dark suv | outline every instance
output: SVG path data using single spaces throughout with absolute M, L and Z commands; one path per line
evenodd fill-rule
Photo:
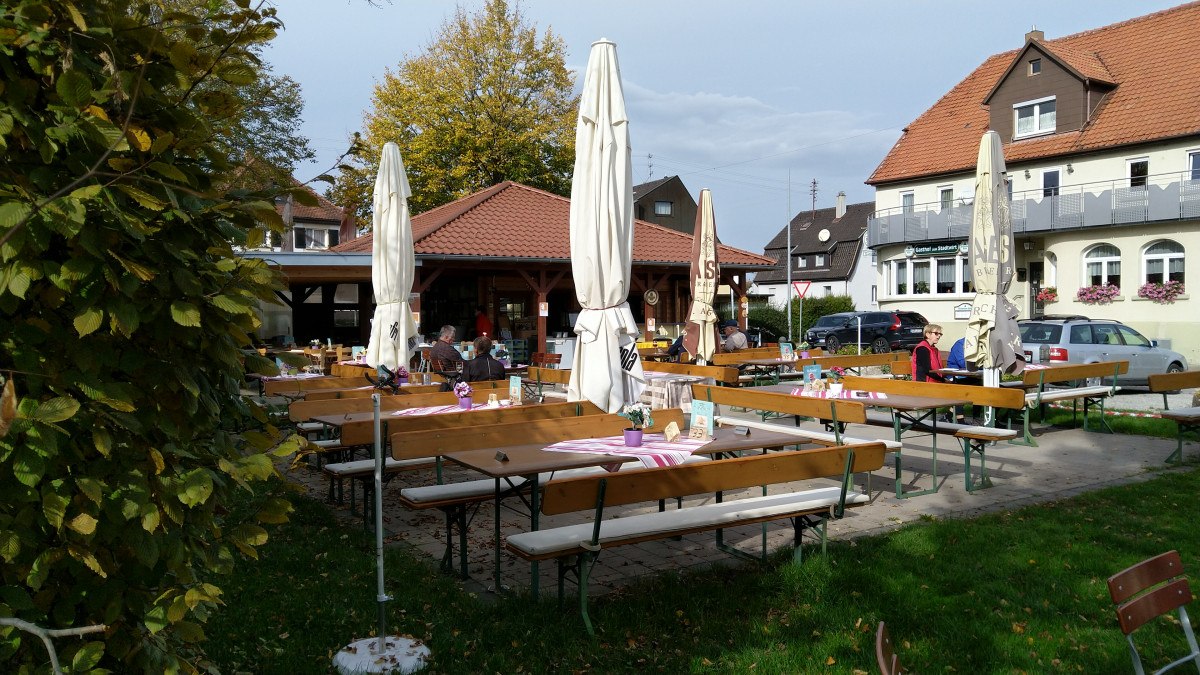
M 843 346 L 860 344 L 876 353 L 883 353 L 898 349 L 911 349 L 923 340 L 923 328 L 928 322 L 921 314 L 909 311 L 864 311 L 832 314 L 821 317 L 806 333 L 805 339 L 811 346 L 823 346 L 827 352 L 835 352 Z M 856 342 L 859 336 L 859 320 L 861 316 L 861 343 Z

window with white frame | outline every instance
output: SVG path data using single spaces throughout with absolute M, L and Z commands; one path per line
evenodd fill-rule
M 806 256 L 797 256 L 797 268 L 802 269 L 807 267 L 807 260 Z
M 1170 281 L 1184 282 L 1184 247 L 1176 242 L 1168 240 L 1162 240 L 1148 245 L 1143 253 L 1143 283 L 1163 283 Z
M 339 230 L 332 228 L 319 228 L 298 226 L 293 229 L 294 245 L 294 250 L 326 249 L 335 246 L 339 243 Z
M 1087 250 L 1084 256 L 1084 283 L 1095 286 L 1107 284 L 1115 286 L 1120 286 L 1121 267 L 1120 250 L 1116 247 L 1109 244 L 1099 244 Z
M 1149 171 L 1149 162 L 1148 158 L 1139 158 L 1137 159 L 1127 160 L 1127 173 L 1129 181 L 1129 187 L 1146 187 Z
M 1188 161 L 1188 173 L 1190 180 L 1200 180 L 1200 151 L 1189 152 Z
M 825 265 L 825 256 L 822 254 L 818 254 L 815 256 L 815 260 L 814 264 L 818 267 L 821 267 Z
M 1056 125 L 1056 98 L 1051 96 L 1046 98 L 1014 104 L 1014 139 L 1029 136 L 1054 132 Z
M 1047 269 L 1046 270 L 1046 285 L 1052 287 L 1057 287 L 1057 255 L 1051 252 L 1046 254 Z
M 824 297 L 828 297 L 832 296 L 833 292 L 833 290 L 832 286 L 827 285 L 823 287 L 824 289 Z
M 1060 191 L 1060 170 L 1056 169 L 1048 169 L 1042 171 L 1043 193 L 1043 197 L 1054 197 L 1059 195 Z
M 953 204 L 954 195 L 952 186 L 941 186 L 939 189 L 939 196 L 940 210 L 944 212 L 952 208 Z
M 890 293 L 894 295 L 954 295 L 973 293 L 973 286 L 970 276 L 969 260 L 964 256 L 947 256 L 934 258 L 893 260 L 889 263 Z
M 901 200 L 902 212 L 905 214 L 910 214 L 914 212 L 915 208 L 915 196 L 913 191 L 907 191 L 900 194 Z
M 656 201 L 654 207 L 655 215 L 660 216 L 671 216 L 673 212 L 673 202 L 669 201 Z
M 1028 63 L 1029 67 L 1029 75 L 1035 75 L 1040 74 L 1041 68 L 1042 63 L 1040 58 L 1031 59 Z

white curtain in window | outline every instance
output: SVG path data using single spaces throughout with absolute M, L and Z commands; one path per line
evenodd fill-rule
M 928 261 L 914 263 L 913 268 L 914 292 L 921 293 L 928 293 L 930 289 L 929 287 L 930 279 L 930 265 Z

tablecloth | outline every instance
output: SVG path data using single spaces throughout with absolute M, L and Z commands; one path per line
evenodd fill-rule
M 626 447 L 623 436 L 571 440 L 561 441 L 543 449 L 550 452 L 585 453 L 637 458 L 645 468 L 657 468 L 675 466 L 681 464 L 696 450 L 710 442 L 706 440 L 700 440 L 682 437 L 674 442 L 668 442 L 662 434 L 644 434 L 641 447 Z M 611 471 L 615 471 L 620 467 L 620 463 L 604 466 Z
M 691 375 L 646 371 L 645 375 L 647 386 L 639 400 L 653 409 L 674 408 L 680 408 L 686 413 L 690 412 L 692 399 L 691 385 L 696 383 L 714 385 L 714 379 Z

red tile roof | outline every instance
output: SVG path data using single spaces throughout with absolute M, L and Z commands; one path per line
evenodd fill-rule
M 344 215 L 343 210 L 328 199 L 318 193 L 309 186 L 303 185 L 293 177 L 294 187 L 301 187 L 312 195 L 318 202 L 316 206 L 301 205 L 298 201 L 293 201 L 293 219 L 311 221 L 315 220 L 328 221 L 332 223 L 340 223 Z M 276 203 L 276 210 L 282 215 L 284 206 L 280 203 Z
M 472 257 L 547 259 L 569 260 L 569 199 L 514 182 L 505 182 L 412 217 L 416 256 L 458 255 Z M 634 234 L 634 261 L 638 263 L 689 263 L 693 236 L 636 219 Z M 718 245 L 718 258 L 723 265 L 754 268 L 775 266 L 773 259 L 724 245 Z M 373 237 L 367 234 L 330 249 L 335 252 L 371 252 Z
M 1200 2 L 1194 2 L 1116 24 L 1040 43 L 1044 48 L 1087 77 L 1118 84 L 1082 130 L 1006 143 L 1004 150 L 1007 163 L 1078 153 L 1191 135 L 1200 133 L 1200 58 Z M 867 181 L 868 185 L 974 170 L 980 136 L 988 129 L 989 113 L 983 102 L 1020 50 L 1012 50 L 990 57 L 907 127 L 904 133 Z

